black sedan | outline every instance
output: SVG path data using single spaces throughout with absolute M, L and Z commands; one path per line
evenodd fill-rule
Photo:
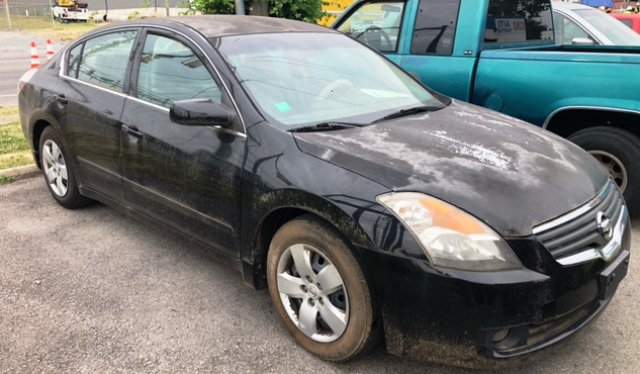
M 540 129 L 501 114 L 452 100 L 428 89 L 379 54 L 340 33 L 316 25 L 270 18 L 230 16 L 192 16 L 122 23 L 100 28 L 73 42 L 41 69 L 24 76 L 19 94 L 20 120 L 52 197 L 65 208 L 78 208 L 97 200 L 146 221 L 173 230 L 209 247 L 214 255 L 240 271 L 248 286 L 268 289 L 277 314 L 299 344 L 324 360 L 344 361 L 365 353 L 384 338 L 388 352 L 465 366 L 499 365 L 554 345 L 581 329 L 605 309 L 628 268 L 630 239 L 628 211 L 618 189 L 595 159 L 574 145 Z

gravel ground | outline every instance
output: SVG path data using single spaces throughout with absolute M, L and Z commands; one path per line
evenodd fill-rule
M 46 57 L 46 42 L 48 38 L 44 35 L 34 34 L 27 31 L 0 31 L 0 54 L 10 53 L 19 53 L 24 52 L 26 56 L 30 56 L 30 52 L 31 42 L 35 42 L 41 57 Z M 57 51 L 67 43 L 63 42 L 52 40 L 54 51 Z
M 346 364 L 333 364 L 316 359 L 294 343 L 273 313 L 267 292 L 252 290 L 243 285 L 240 275 L 208 257 L 205 252 L 182 238 L 153 229 L 99 204 L 73 211 L 62 208 L 52 200 L 40 176 L 0 186 L 0 373 L 389 373 L 465 373 L 469 371 L 408 360 L 389 355 L 381 347 L 363 358 Z M 550 351 L 549 355 L 529 366 L 504 373 L 637 373 L 640 369 L 640 300 L 637 294 L 640 278 L 636 259 L 632 261 L 630 271 L 608 308 L 601 317 L 574 338 Z M 637 248 L 640 225 L 635 224 L 633 248 Z

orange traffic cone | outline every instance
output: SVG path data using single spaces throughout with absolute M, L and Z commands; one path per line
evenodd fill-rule
M 35 42 L 32 42 L 31 45 L 31 68 L 39 68 L 40 66 L 40 59 L 37 51 Z
M 54 54 L 52 43 L 50 39 L 48 39 L 47 42 L 47 46 L 46 53 L 47 61 L 49 61 L 53 58 Z

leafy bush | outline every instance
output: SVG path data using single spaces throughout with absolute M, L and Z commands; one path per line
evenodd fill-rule
M 322 0 L 269 0 L 269 15 L 274 17 L 291 19 L 314 23 L 321 19 L 326 14 L 323 9 L 324 1 Z
M 291 19 L 315 23 L 327 14 L 323 11 L 324 0 L 266 0 L 269 8 L 268 15 L 274 17 Z M 185 1 L 182 5 L 188 7 L 190 14 L 198 11 L 204 14 L 235 14 L 235 0 L 195 0 L 191 2 Z M 256 0 L 250 1 L 244 0 L 246 10 L 251 9 L 251 4 L 262 0 Z

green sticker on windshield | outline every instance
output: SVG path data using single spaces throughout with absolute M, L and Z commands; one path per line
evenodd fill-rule
M 285 101 L 283 101 L 275 104 L 275 105 L 279 112 L 286 112 L 291 110 L 292 109 L 289 104 Z

